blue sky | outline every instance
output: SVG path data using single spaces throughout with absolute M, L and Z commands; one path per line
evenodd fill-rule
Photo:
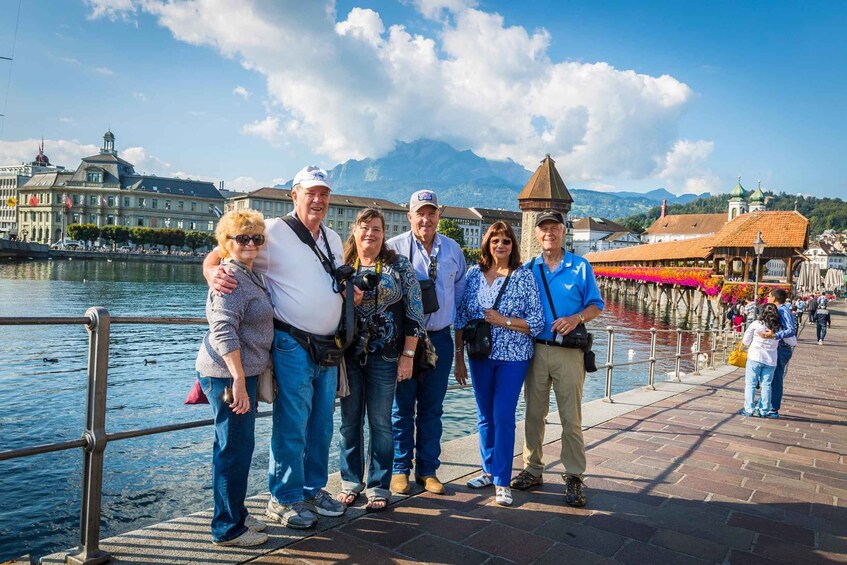
M 531 169 L 548 152 L 570 187 L 644 191 L 663 186 L 675 192 L 729 191 L 739 174 L 748 189 L 760 179 L 767 190 L 847 198 L 847 182 L 838 165 L 846 151 L 847 5 L 839 2 L 658 2 L 406 0 L 402 2 L 281 1 L 35 0 L 22 2 L 17 41 L 13 41 L 19 0 L 0 0 L 0 56 L 14 56 L 14 64 L 0 60 L 0 162 L 6 164 L 31 159 L 42 135 L 51 160 L 70 167 L 98 148 L 107 127 L 116 133 L 118 150 L 142 172 L 225 181 L 230 188 L 253 189 L 289 178 L 307 162 L 330 167 L 349 158 L 377 157 L 389 151 L 397 139 L 435 138 L 490 158 L 511 158 Z

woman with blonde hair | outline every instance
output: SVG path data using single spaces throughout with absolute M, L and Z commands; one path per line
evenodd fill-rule
M 385 510 L 390 496 L 390 482 L 393 464 L 393 440 L 391 415 L 396 383 L 412 377 L 415 352 L 419 338 L 425 337 L 425 330 L 420 286 L 408 259 L 389 249 L 385 243 L 385 221 L 382 212 L 373 208 L 367 208 L 358 214 L 344 250 L 344 263 L 356 270 L 353 279 L 364 290 L 362 302 L 355 307 L 358 337 L 345 356 L 350 394 L 341 399 L 340 464 L 342 489 L 337 499 L 346 506 L 353 504 L 364 489 L 368 498 L 366 511 L 373 512 Z M 364 442 L 364 418 L 366 411 L 369 425 L 370 444 L 366 452 Z M 364 479 L 366 461 L 368 465 L 367 484 Z
M 478 413 L 479 440 L 483 474 L 467 482 L 468 487 L 477 489 L 495 485 L 495 501 L 504 507 L 513 504 L 510 486 L 515 432 L 515 413 L 518 400 L 534 349 L 533 338 L 543 330 L 544 316 L 534 276 L 521 263 L 517 240 L 509 223 L 498 221 L 489 228 L 483 239 L 479 264 L 469 268 L 466 278 L 467 285 L 456 315 L 456 380 L 465 385 L 467 372 L 461 345 L 466 337 L 465 328 L 473 321 L 477 327 L 482 320 L 491 325 L 491 347 L 488 356 L 469 359 Z
M 263 216 L 251 210 L 229 212 L 220 219 L 216 231 L 218 252 L 239 284 L 230 294 L 220 294 L 210 290 L 207 298 L 206 313 L 209 326 L 195 362 L 199 382 L 211 405 L 215 424 L 212 470 L 214 508 L 211 527 L 213 544 L 223 546 L 251 546 L 263 544 L 267 539 L 265 523 L 249 515 L 244 503 L 254 444 L 256 394 L 258 377 L 270 364 L 270 351 L 274 335 L 272 306 L 263 279 L 252 271 L 253 262 L 265 241 Z

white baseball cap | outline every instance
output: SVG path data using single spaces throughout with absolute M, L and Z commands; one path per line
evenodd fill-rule
M 410 201 L 409 210 L 410 212 L 414 212 L 419 209 L 425 206 L 432 206 L 438 209 L 438 202 L 437 195 L 433 191 L 424 189 L 426 190 L 420 190 L 412 194 Z
M 293 186 L 300 185 L 301 187 L 306 189 L 317 186 L 323 186 L 331 190 L 332 188 L 326 171 L 317 166 L 307 166 L 300 170 L 295 176 L 293 180 Z

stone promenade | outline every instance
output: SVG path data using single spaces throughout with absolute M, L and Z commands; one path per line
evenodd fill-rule
M 657 391 L 636 390 L 616 395 L 614 404 L 597 401 L 584 404 L 583 413 L 589 465 L 586 481 L 589 503 L 583 510 L 565 506 L 560 465 L 550 464 L 543 487 L 529 492 L 514 492 L 515 506 L 503 509 L 493 502 L 493 488 L 482 492 L 467 489 L 465 481 L 480 473 L 476 436 L 445 443 L 440 476 L 449 483 L 444 497 L 423 493 L 416 485 L 411 497 L 393 497 L 388 511 L 365 515 L 362 502 L 341 518 L 321 519 L 316 530 L 296 531 L 269 524 L 270 541 L 259 548 L 214 548 L 209 542 L 209 510 L 104 540 L 101 545 L 118 563 L 151 564 L 385 564 L 421 562 L 468 564 L 534 563 L 541 564 L 693 564 L 847 563 L 847 317 L 843 303 L 832 309 L 834 322 L 824 346 L 817 345 L 813 327 L 805 327 L 789 367 L 781 420 L 740 417 L 745 371 L 725 366 L 696 375 L 684 375 L 682 383 L 656 382 Z M 560 429 L 552 412 L 547 430 L 546 461 L 558 460 Z M 262 517 L 267 498 L 267 493 L 247 501 L 252 514 Z M 42 563 L 64 563 L 64 553 L 43 558 Z M 339 490 L 337 473 L 327 487 L 331 493 Z M 522 421 L 518 426 L 518 444 L 523 434 Z M 517 456 L 515 470 L 523 465 Z
M 527 493 L 515 492 L 515 505 L 507 509 L 493 504 L 493 491 L 477 492 L 464 486 L 466 478 L 450 483 L 446 497 L 422 493 L 402 500 L 383 513 L 365 516 L 297 542 L 250 563 L 273 564 L 306 563 L 513 563 L 562 564 L 650 563 L 694 565 L 704 563 L 761 564 L 847 563 L 847 340 L 846 317 L 838 307 L 825 346 L 816 345 L 813 326 L 804 329 L 789 368 L 782 419 L 769 420 L 735 415 L 742 405 L 744 371 L 740 369 L 587 430 L 589 504 L 584 510 L 565 507 L 560 466 L 548 467 L 544 487 Z M 547 445 L 545 461 L 558 459 L 559 442 Z

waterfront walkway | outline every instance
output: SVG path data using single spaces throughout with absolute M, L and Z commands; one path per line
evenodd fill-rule
M 101 544 L 122 563 L 248 563 L 265 564 L 318 563 L 548 563 L 552 564 L 651 563 L 758 563 L 847 563 L 847 318 L 841 303 L 833 311 L 833 326 L 823 347 L 815 344 L 813 327 L 806 327 L 790 365 L 781 420 L 770 420 L 737 416 L 742 403 L 743 370 L 725 367 L 683 378 L 683 384 L 659 383 L 656 391 L 635 391 L 616 396 L 615 404 L 592 402 L 585 406 L 586 441 L 588 449 L 587 508 L 573 509 L 565 506 L 560 465 L 547 468 L 544 487 L 526 493 L 515 491 L 515 506 L 503 509 L 493 503 L 493 490 L 474 491 L 464 486 L 466 479 L 479 473 L 474 437 L 445 445 L 446 465 L 439 474 L 452 480 L 445 497 L 417 491 L 411 497 L 394 497 L 389 511 L 368 516 L 355 507 L 342 519 L 322 520 L 319 531 L 299 533 L 271 525 L 271 541 L 266 548 L 212 550 L 208 542 L 208 511 L 114 538 Z M 557 425 L 551 423 L 545 461 L 558 459 Z M 266 497 L 251 499 L 251 509 L 259 515 Z M 61 562 L 57 555 L 43 562 Z

